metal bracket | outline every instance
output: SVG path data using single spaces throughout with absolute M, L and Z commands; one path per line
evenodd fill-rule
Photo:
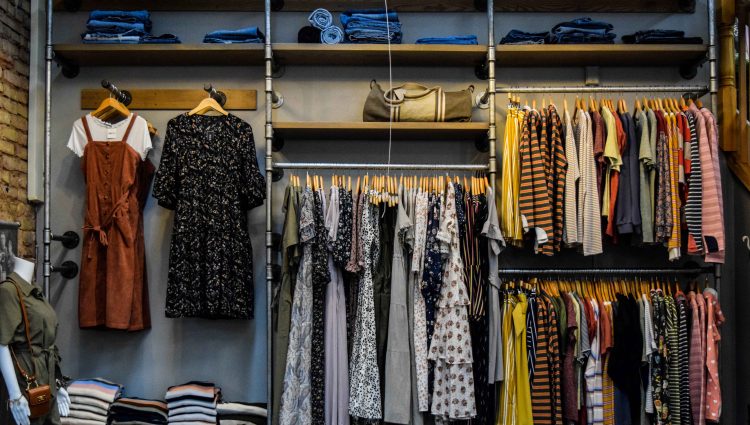
M 284 4 L 284 0 L 271 0 L 271 10 L 275 12 L 280 11 L 284 8 L 285 2 Z
M 485 91 L 476 95 L 476 106 L 480 109 L 488 109 L 489 107 L 489 96 L 490 92 L 489 91 Z
M 489 77 L 489 67 L 487 62 L 482 62 L 484 63 L 478 64 L 475 66 L 474 71 L 476 77 L 481 80 L 487 80 Z
M 69 260 L 64 262 L 58 266 L 51 266 L 50 268 L 52 273 L 60 273 L 63 278 L 69 279 L 73 279 L 78 275 L 79 269 L 78 265 L 74 262 Z
M 58 65 L 61 69 L 61 72 L 63 76 L 69 79 L 76 78 L 80 73 L 80 67 L 77 63 L 58 57 L 56 54 L 53 59 Z
M 679 73 L 682 78 L 688 80 L 692 79 L 696 77 L 698 73 L 698 68 L 702 67 L 705 62 L 709 61 L 707 56 L 693 62 L 684 63 L 680 65 L 679 69 Z
M 284 149 L 283 148 L 285 144 L 285 139 L 282 137 L 274 135 L 273 137 L 272 144 L 272 152 L 279 152 Z
M 281 93 L 274 90 L 272 93 L 272 106 L 274 109 L 278 109 L 283 106 L 284 102 L 284 98 L 282 94 Z
M 486 134 L 482 136 L 478 136 L 475 140 L 474 145 L 475 143 L 475 148 L 480 152 L 485 153 L 489 152 L 489 138 L 487 134 Z
M 272 180 L 273 182 L 277 182 L 281 181 L 284 177 L 284 170 L 282 169 L 275 168 L 272 172 Z
M 286 66 L 275 58 L 275 56 L 273 56 L 271 60 L 272 65 L 271 66 L 271 74 L 273 78 L 280 78 L 284 76 L 286 71 Z
M 60 241 L 65 249 L 74 249 L 79 245 L 80 241 L 80 237 L 76 232 L 72 231 L 67 231 L 61 235 L 52 235 L 50 240 L 56 241 Z

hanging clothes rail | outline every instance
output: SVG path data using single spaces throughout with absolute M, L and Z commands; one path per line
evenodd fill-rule
M 397 164 L 375 163 L 283 163 L 279 162 L 274 164 L 274 169 L 313 169 L 336 170 L 348 169 L 355 170 L 385 170 L 389 169 L 398 170 L 413 170 L 436 171 L 485 171 L 489 169 L 488 165 L 481 164 Z
M 707 94 L 709 90 L 708 86 L 690 85 L 645 85 L 641 86 L 552 86 L 544 87 L 538 86 L 500 87 L 496 89 L 496 93 L 512 93 L 516 94 L 529 93 L 627 93 L 670 92 L 696 93 L 700 96 Z
M 614 268 L 591 269 L 587 268 L 540 269 L 502 269 L 499 271 L 500 277 L 537 275 L 538 276 L 567 275 L 617 275 L 624 276 L 653 275 L 683 275 L 694 276 L 706 274 L 715 274 L 715 268 L 710 266 L 705 267 L 677 269 L 663 268 L 640 268 L 636 269 Z

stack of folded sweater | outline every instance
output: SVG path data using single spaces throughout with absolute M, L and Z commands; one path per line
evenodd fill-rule
M 234 402 L 229 403 L 220 403 L 217 407 L 217 411 L 220 425 L 263 425 L 267 424 L 267 411 L 265 407 L 246 403 Z
M 166 397 L 168 408 L 168 424 L 217 424 L 217 404 L 220 397 L 220 389 L 212 383 L 204 382 L 192 381 L 185 384 L 171 387 L 166 392 Z
M 230 44 L 243 43 L 261 43 L 265 41 L 264 34 L 260 31 L 258 27 L 247 27 L 235 30 L 218 30 L 207 33 L 204 37 L 203 42 L 206 43 Z
M 168 408 L 166 403 L 162 401 L 152 400 L 147 400 L 136 398 L 118 398 L 111 406 L 109 412 L 109 424 L 114 425 L 122 424 L 135 425 L 145 425 L 149 424 L 164 425 L 168 424 Z
M 653 30 L 649 30 L 639 31 L 631 35 L 626 35 L 622 37 L 623 42 L 627 44 L 703 44 L 703 39 L 700 37 L 686 37 L 684 31 L 672 30 L 655 29 Z
M 173 44 L 180 43 L 179 37 L 171 34 L 166 34 L 155 36 L 151 34 L 152 23 L 150 19 L 150 14 L 147 10 L 133 11 L 101 10 L 95 10 L 90 13 L 87 23 L 87 31 L 81 35 L 84 44 L 136 44 L 140 43 L 153 44 L 160 43 Z
M 67 389 L 71 401 L 69 417 L 61 418 L 63 424 L 78 425 L 103 425 L 107 424 L 108 412 L 113 402 L 120 396 L 123 388 L 119 385 L 99 378 L 94 379 L 86 379 L 73 381 Z
M 343 26 L 347 41 L 354 43 L 375 43 L 384 44 L 389 42 L 395 44 L 400 44 L 402 40 L 402 31 L 398 16 L 395 11 L 387 11 L 384 9 L 371 9 L 369 10 L 362 10 L 348 11 L 341 14 L 340 19 Z

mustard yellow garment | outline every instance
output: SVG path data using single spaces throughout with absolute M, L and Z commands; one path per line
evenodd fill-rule
M 508 242 L 514 245 L 522 245 L 523 231 L 519 209 L 520 167 L 519 146 L 521 135 L 521 129 L 525 114 L 521 109 L 509 108 L 506 121 L 502 161 L 502 183 L 500 212 L 502 232 Z
M 503 354 L 503 360 L 504 380 L 501 385 L 499 403 L 499 410 L 496 423 L 498 425 L 516 425 L 516 396 L 515 389 L 516 385 L 515 364 L 515 337 L 513 329 L 513 312 L 518 300 L 512 294 L 505 297 L 503 308 L 502 330 Z
M 519 300 L 513 311 L 513 320 L 515 339 L 515 356 L 517 413 L 516 425 L 533 425 L 533 417 L 531 401 L 527 351 L 526 348 L 526 316 L 528 308 L 528 303 L 525 295 L 522 293 L 517 296 Z

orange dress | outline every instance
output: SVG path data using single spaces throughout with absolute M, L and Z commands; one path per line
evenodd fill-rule
M 79 287 L 79 327 L 84 328 L 107 328 L 134 331 L 149 328 L 150 324 L 145 267 L 145 253 L 142 212 L 154 167 L 147 161 L 143 161 L 140 156 L 127 142 L 137 115 L 133 114 L 121 141 L 93 141 L 86 116 L 82 120 L 87 139 L 83 156 L 82 167 L 87 187 L 83 245 Z

